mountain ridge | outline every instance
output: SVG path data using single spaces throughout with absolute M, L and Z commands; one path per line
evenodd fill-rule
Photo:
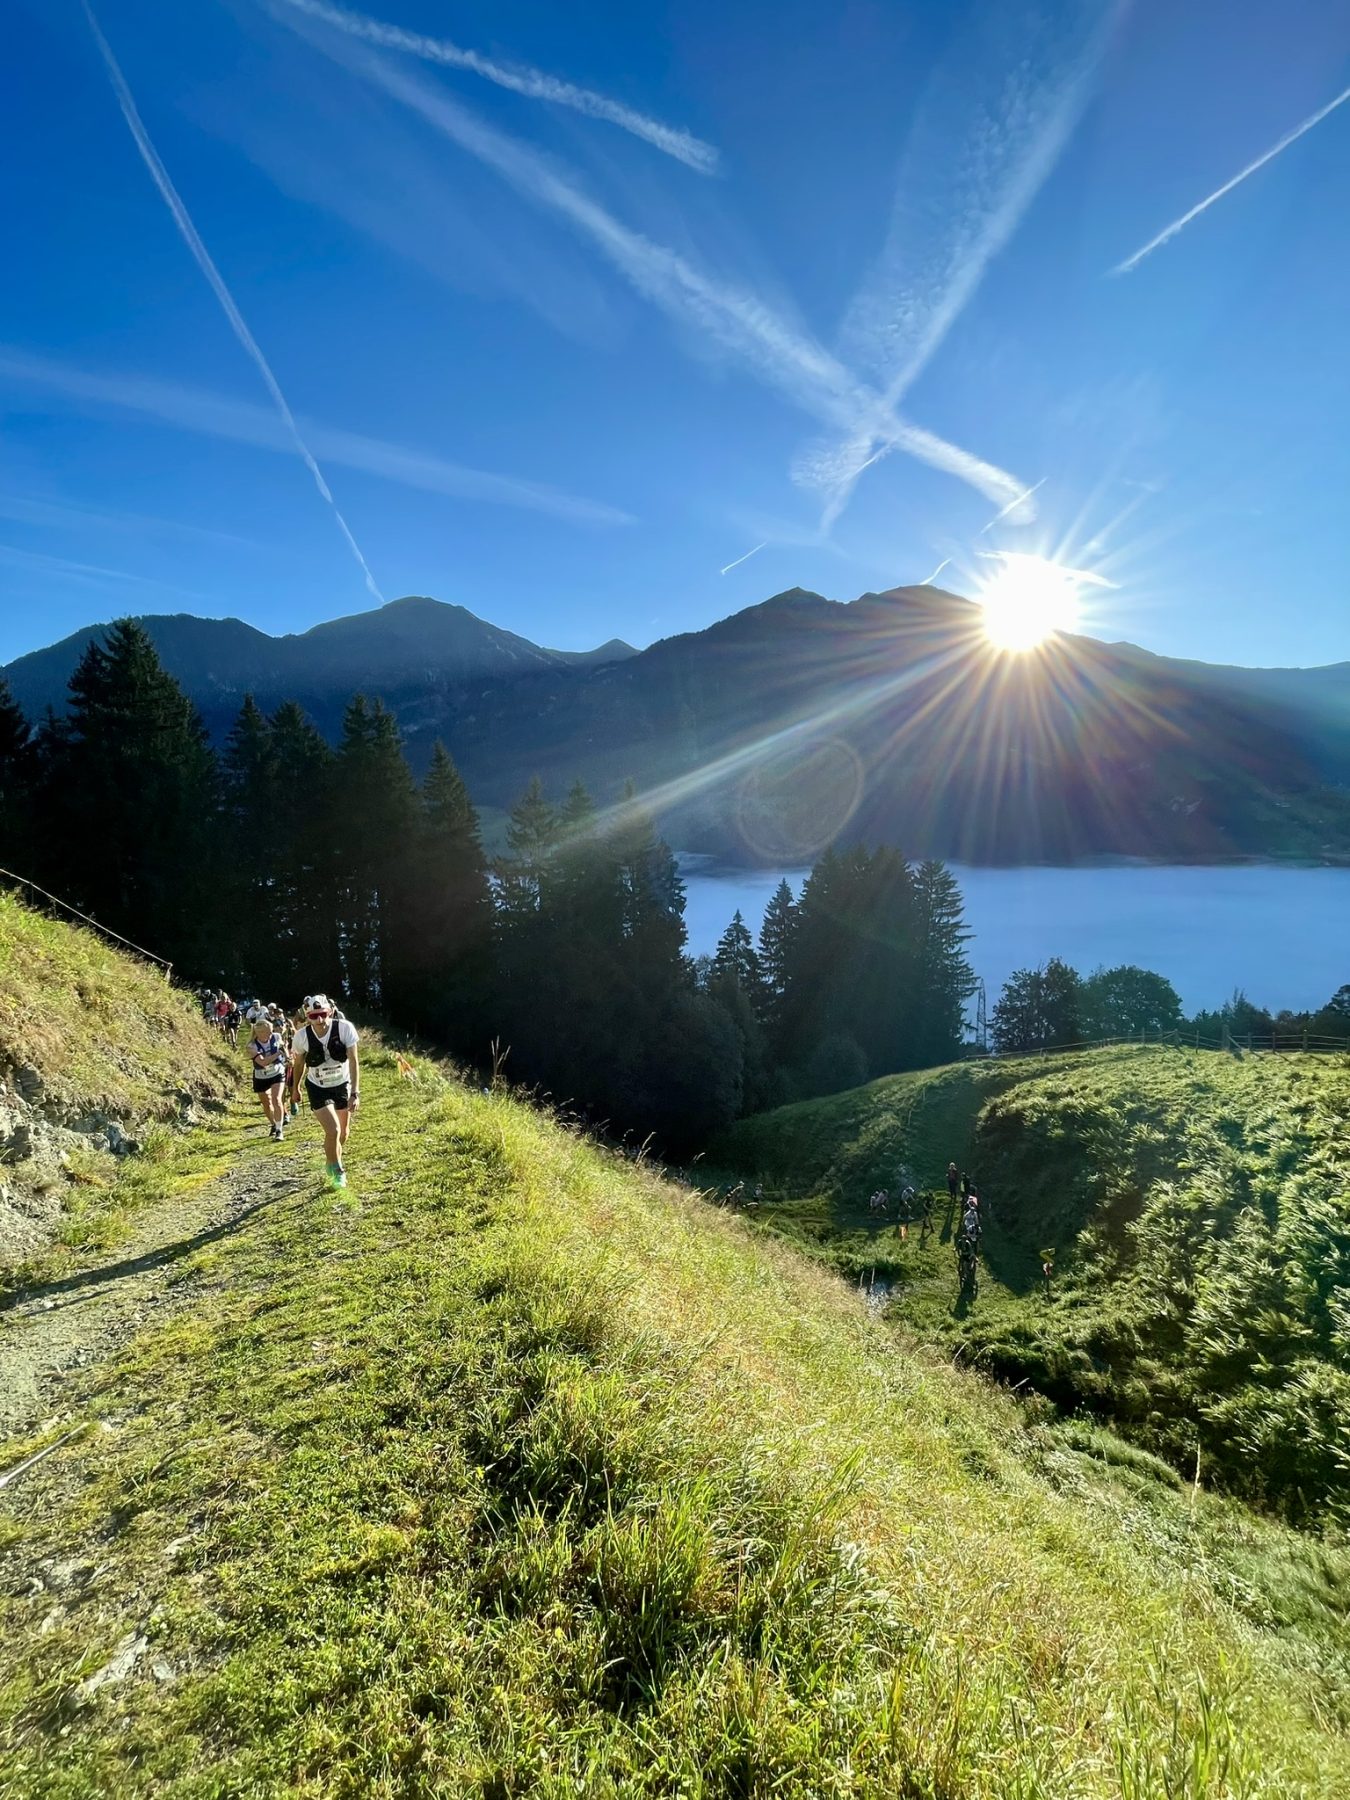
M 945 589 L 923 586 L 867 592 L 848 602 L 792 587 L 703 628 L 660 639 L 641 651 L 614 640 L 592 652 L 554 652 L 482 620 L 464 607 L 417 595 L 278 639 L 239 622 L 166 615 L 145 622 L 168 667 L 198 704 L 215 738 L 223 739 L 246 690 L 267 707 L 295 698 L 332 739 L 353 691 L 380 695 L 397 713 L 415 765 L 424 766 L 436 737 L 446 741 L 480 805 L 507 807 L 535 772 L 558 792 L 579 778 L 607 805 L 631 777 L 679 846 L 742 864 L 800 864 L 831 844 L 862 837 L 971 863 L 1062 863 L 1118 855 L 1184 862 L 1275 859 L 1350 862 L 1350 663 L 1306 670 L 1248 670 L 1165 658 L 1137 647 L 1063 633 L 1023 657 L 997 651 L 984 639 L 978 605 Z M 19 703 L 34 717 L 63 698 L 64 679 L 96 627 L 12 663 L 6 672 Z

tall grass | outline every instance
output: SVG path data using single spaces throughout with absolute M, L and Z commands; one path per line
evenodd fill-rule
M 1312 1796 L 1350 1792 L 1345 1714 L 1328 1707 L 1324 1649 L 1294 1624 L 1257 1624 L 1187 1541 L 1184 1494 L 1136 1505 L 1124 1471 L 1053 1441 L 988 1384 L 897 1343 L 831 1275 L 509 1099 L 395 1077 L 393 1057 L 371 1046 L 346 1197 L 308 1190 L 213 1248 L 209 1280 L 189 1316 L 138 1346 L 95 1401 L 109 1429 L 64 1453 L 65 1480 L 34 1490 L 7 1572 L 80 1553 L 104 1565 L 92 1590 L 60 1604 L 0 1581 L 0 1741 L 10 1788 L 23 1793 L 462 1795 L 897 1795 L 934 1800 L 1120 1796 Z M 153 1640 L 138 1673 L 81 1704 L 76 1685 L 137 1628 Z M 176 1679 L 152 1678 L 151 1652 Z
M 918 1332 L 959 1344 L 986 1369 L 1035 1388 L 1066 1409 L 1084 1406 L 1188 1474 L 1199 1454 L 1206 1475 L 1300 1523 L 1350 1522 L 1350 1062 L 1319 1057 L 1230 1057 L 1157 1047 L 955 1068 L 876 1083 L 851 1094 L 743 1122 L 713 1152 L 742 1171 L 775 1179 L 788 1204 L 771 1210 L 768 1222 L 852 1272 L 885 1255 L 885 1274 L 904 1289 L 894 1308 Z M 878 1240 L 861 1217 L 862 1196 L 905 1159 L 929 1186 L 939 1186 L 949 1156 L 975 1172 L 991 1225 L 985 1240 L 987 1276 L 978 1306 L 953 1309 L 947 1268 L 937 1288 L 920 1253 Z M 1054 1254 L 1053 1300 L 1046 1297 L 1040 1268 L 1046 1249 Z
M 234 1088 L 237 1072 L 203 1028 L 190 997 L 170 985 L 158 970 L 116 952 L 93 932 L 48 919 L 25 906 L 13 894 L 0 889 L 0 1067 L 36 1066 L 53 1101 L 77 1109 L 99 1109 L 122 1118 L 167 1118 L 175 1111 L 174 1089 L 217 1095 Z

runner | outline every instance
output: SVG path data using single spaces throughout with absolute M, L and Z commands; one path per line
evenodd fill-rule
M 328 1181 L 337 1189 L 347 1184 L 341 1155 L 348 1138 L 352 1114 L 360 1105 L 358 1034 L 349 1021 L 339 1016 L 326 994 L 307 995 L 304 1006 L 305 1028 L 296 1032 L 292 1046 L 292 1074 L 294 1091 L 298 1097 L 302 1079 L 311 1110 L 317 1114 L 324 1136 Z
M 284 1134 L 283 1084 L 289 1067 L 284 1038 L 264 1015 L 260 1014 L 255 1018 L 247 1045 L 253 1065 L 253 1091 L 260 1097 L 273 1141 L 282 1141 Z
M 957 1164 L 952 1160 L 948 1165 L 946 1179 L 950 1202 L 955 1202 L 960 1182 Z

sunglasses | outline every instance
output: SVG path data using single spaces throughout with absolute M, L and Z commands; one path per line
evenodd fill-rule
M 307 1013 L 307 1017 L 312 1020 L 325 1019 L 332 1015 L 325 1009 L 318 1009 L 316 1010 L 311 1010 Z

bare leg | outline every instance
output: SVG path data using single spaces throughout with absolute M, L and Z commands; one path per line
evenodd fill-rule
M 315 1110 L 324 1135 L 325 1159 L 330 1166 L 340 1165 L 341 1159 L 339 1145 L 339 1117 L 331 1104 L 327 1104 Z
M 338 1129 L 338 1155 L 332 1160 L 341 1161 L 341 1149 L 345 1147 L 349 1136 L 351 1121 L 350 1109 L 345 1108 L 336 1111 L 336 1117 Z

